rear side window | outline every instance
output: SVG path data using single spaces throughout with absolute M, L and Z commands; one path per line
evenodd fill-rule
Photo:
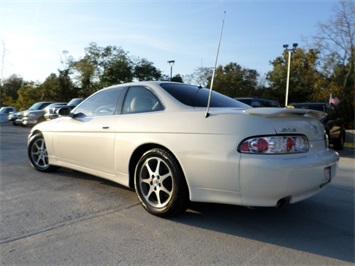
M 163 106 L 153 92 L 151 91 L 147 88 L 143 86 L 133 86 L 128 89 L 128 91 L 124 100 L 122 112 L 123 114 L 149 112 L 163 110 Z
M 267 100 L 263 100 L 261 106 L 264 107 L 280 107 L 280 105 L 276 102 Z
M 192 85 L 189 85 L 181 83 L 163 83 L 159 85 L 180 102 L 186 105 L 193 107 L 207 107 L 209 93 L 209 89 L 196 86 Z M 223 107 L 246 108 L 250 107 L 229 97 L 214 91 L 212 91 L 211 101 L 210 103 L 210 107 Z
M 307 104 L 303 105 L 299 104 L 296 104 L 292 106 L 296 107 L 294 108 L 307 109 L 315 110 L 319 111 L 326 112 L 326 106 L 324 105 L 317 105 Z

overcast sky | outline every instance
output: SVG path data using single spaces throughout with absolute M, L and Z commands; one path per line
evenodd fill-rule
M 224 65 L 230 62 L 236 62 L 245 68 L 256 69 L 262 76 L 271 69 L 269 62 L 282 54 L 284 44 L 298 43 L 301 47 L 305 45 L 302 37 L 310 37 L 318 31 L 318 23 L 325 23 L 334 14 L 332 10 L 338 2 L 337 0 L 194 0 L 187 1 L 169 0 L 157 0 L 153 1 L 143 0 L 43 0 L 0 0 L 1 68 L 3 79 L 15 73 L 27 80 L 43 82 L 51 73 L 57 73 L 57 69 L 61 67 L 60 58 L 63 50 L 67 50 L 76 60 L 84 56 L 84 50 L 91 41 L 102 47 L 109 46 L 121 47 L 133 57 L 146 58 L 165 74 L 170 74 L 170 67 L 167 60 L 175 60 L 173 75 L 178 74 L 183 75 L 192 74 L 197 67 L 214 67 L 222 23 L 224 17 L 224 28 L 219 56 L 218 65 Z

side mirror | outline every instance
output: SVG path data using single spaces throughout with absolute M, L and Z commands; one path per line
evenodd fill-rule
M 71 108 L 69 107 L 63 107 L 59 108 L 56 112 L 59 116 L 68 116 L 70 113 L 71 112 Z

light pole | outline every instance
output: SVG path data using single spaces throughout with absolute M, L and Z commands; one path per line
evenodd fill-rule
M 288 54 L 288 62 L 287 77 L 286 90 L 285 103 L 285 107 L 287 107 L 288 103 L 289 84 L 290 74 L 291 56 L 293 51 L 297 48 L 298 44 L 299 43 L 293 43 L 293 45 L 292 49 L 288 49 L 288 44 L 283 45 L 283 49 L 284 47 L 286 52 L 287 50 Z
M 166 61 L 170 64 L 170 82 L 172 79 L 172 71 L 175 61 L 176 60 L 168 60 L 170 61 Z

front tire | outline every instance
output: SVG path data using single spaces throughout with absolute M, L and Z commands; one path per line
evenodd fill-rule
M 341 132 L 341 133 L 337 139 L 335 140 L 334 141 L 333 146 L 334 150 L 343 150 L 345 142 L 345 133 Z
M 52 172 L 58 169 L 58 167 L 50 165 L 48 159 L 48 155 L 44 138 L 43 138 L 42 134 L 37 134 L 33 136 L 32 136 L 29 143 L 28 148 L 28 155 L 32 166 L 37 170 L 43 172 Z
M 188 203 L 188 190 L 183 173 L 177 161 L 170 153 L 163 149 L 155 148 L 145 152 L 138 162 L 134 173 L 135 189 L 141 203 L 148 212 L 154 215 L 162 217 L 166 217 L 178 214 L 186 210 Z

